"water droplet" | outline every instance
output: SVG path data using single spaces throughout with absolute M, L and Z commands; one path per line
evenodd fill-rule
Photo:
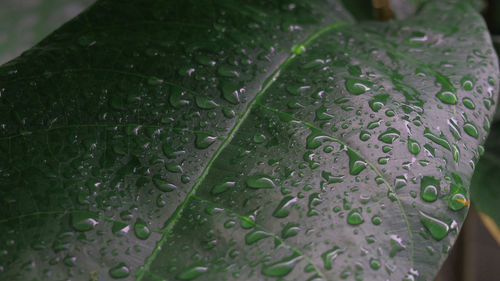
M 190 104 L 190 101 L 186 92 L 182 91 L 181 89 L 175 88 L 170 95 L 169 99 L 169 103 L 175 108 L 177 108 L 177 109 Z
M 388 128 L 386 131 L 379 135 L 378 140 L 388 144 L 392 144 L 400 135 L 400 132 L 397 130 L 393 128 Z
M 424 132 L 424 136 L 439 145 L 445 148 L 450 151 L 451 151 L 451 147 L 448 140 L 446 138 L 442 132 L 441 133 L 439 137 L 432 133 L 429 128 L 425 128 Z
M 168 171 L 174 173 L 183 173 L 183 171 L 182 167 L 178 164 L 174 162 L 168 162 L 170 163 L 166 163 L 165 166 Z
M 208 132 L 197 132 L 196 135 L 195 142 L 195 146 L 199 149 L 205 149 L 207 148 L 214 143 L 217 139 L 217 137 Z
M 371 220 L 374 225 L 380 225 L 382 222 L 381 218 L 379 217 L 381 216 L 375 215 L 374 215 Z
M 204 96 L 196 96 L 195 100 L 198 107 L 199 107 L 202 109 L 211 109 L 215 108 L 219 106 L 214 100 L 208 97 Z
M 470 203 L 469 202 L 465 196 L 465 195 L 460 193 L 456 193 L 451 195 L 450 194 L 448 205 L 449 203 L 449 208 L 455 211 L 459 211 L 460 210 L 466 206 L 469 206 Z
M 468 76 L 464 76 L 461 80 L 462 88 L 468 91 L 472 90 L 474 87 L 474 83 L 472 78 Z
M 395 235 L 390 235 L 391 251 L 390 249 L 389 256 L 392 258 L 399 252 L 405 249 L 406 248 L 402 240 L 399 236 Z
M 306 148 L 309 149 L 315 149 L 321 146 L 322 143 L 328 141 L 333 141 L 333 139 L 332 138 L 321 133 L 321 132 L 314 131 L 307 137 L 306 142 Z
M 130 272 L 129 268 L 128 267 L 125 263 L 120 263 L 117 265 L 109 269 L 109 274 L 112 278 L 117 279 L 125 278 L 129 276 Z
M 361 130 L 359 138 L 361 139 L 359 140 L 365 141 L 369 140 L 371 136 L 371 135 L 368 131 L 364 130 Z
M 114 221 L 112 227 L 112 233 L 116 235 L 121 236 L 125 234 L 130 230 L 130 226 L 126 223 L 118 221 Z
M 349 158 L 349 171 L 351 175 L 357 175 L 366 168 L 367 164 L 356 152 L 348 148 L 347 153 L 347 154 Z
M 249 177 L 246 182 L 248 187 L 255 189 L 270 188 L 274 188 L 275 186 L 274 180 L 271 176 L 264 174 L 256 174 Z
M 214 195 L 216 195 L 224 192 L 235 187 L 236 183 L 235 181 L 226 181 L 224 182 L 216 185 L 212 188 L 211 193 Z
M 283 259 L 277 262 L 268 265 L 264 265 L 261 270 L 262 274 L 269 276 L 276 277 L 282 277 L 286 275 L 291 272 L 296 264 L 297 263 L 302 259 L 302 256 L 296 253 L 295 253 L 291 256 Z
M 298 199 L 297 197 L 289 196 L 285 196 L 287 197 L 283 198 L 272 214 L 274 217 L 281 218 L 287 217 L 289 215 L 290 209 L 297 201 Z
M 78 211 L 71 214 L 71 223 L 74 229 L 78 231 L 84 232 L 92 230 L 98 223 L 97 218 L 98 220 L 98 213 L 87 211 Z
M 425 228 L 429 231 L 432 237 L 438 241 L 446 237 L 449 231 L 449 226 L 444 222 L 440 220 L 421 211 L 419 212 L 420 216 L 420 219 Z
M 239 77 L 239 75 L 240 75 L 238 71 L 235 67 L 227 65 L 222 65 L 217 69 L 218 74 L 224 77 L 228 77 L 232 78 Z
M 444 102 L 443 103 L 452 105 L 456 104 L 457 98 L 457 96 L 452 91 L 444 90 L 439 91 L 436 95 L 440 101 Z
M 322 254 L 321 253 L 322 260 L 323 258 L 324 268 L 327 270 L 331 270 L 333 261 L 337 258 L 337 256 L 343 253 L 344 251 L 340 248 L 338 246 L 334 246 L 334 247 L 327 251 Z
M 260 240 L 271 236 L 270 234 L 264 231 L 260 230 L 253 230 L 245 235 L 245 243 L 248 245 L 254 244 L 256 242 Z
M 347 220 L 348 224 L 353 225 L 358 225 L 363 223 L 364 221 L 363 217 L 362 217 L 360 209 L 354 209 L 350 211 L 347 217 Z
M 354 78 L 346 78 L 345 81 L 345 85 L 348 92 L 355 95 L 359 95 L 364 93 L 369 90 L 370 90 L 373 85 L 373 83 L 368 81 L 363 80 Z
M 151 232 L 145 221 L 144 222 L 141 218 L 137 219 L 135 224 L 134 226 L 134 230 L 136 237 L 142 240 L 145 240 L 150 236 Z
M 306 50 L 306 49 L 305 45 L 301 44 L 296 44 L 298 45 L 294 45 L 291 49 L 291 52 L 297 55 L 299 55 L 305 52 Z
M 475 105 L 472 99 L 468 97 L 464 97 L 462 100 L 462 101 L 464 105 L 465 106 L 470 109 L 475 109 Z
M 239 87 L 239 85 L 232 82 L 224 81 L 221 87 L 222 95 L 224 99 L 232 104 L 236 105 L 240 103 L 240 96 L 243 90 L 243 89 Z
M 285 239 L 291 237 L 296 236 L 300 230 L 300 228 L 298 224 L 294 223 L 288 223 L 283 229 L 281 233 L 282 238 Z
M 380 268 L 381 264 L 380 265 L 380 260 L 379 260 L 375 258 L 370 258 L 370 267 L 374 270 L 378 270 Z
M 421 196 L 423 200 L 428 202 L 432 202 L 437 200 L 438 193 L 440 189 L 440 183 L 438 179 L 437 181 L 434 177 L 424 176 L 421 181 Z
M 470 122 L 466 122 L 463 127 L 465 132 L 470 136 L 476 138 L 478 137 L 478 132 L 477 128 L 474 124 Z
M 266 136 L 265 135 L 260 133 L 256 133 L 253 138 L 253 141 L 258 144 L 262 143 L 266 140 Z
M 152 179 L 154 185 L 160 190 L 166 192 L 170 192 L 176 189 L 178 187 L 175 185 L 170 183 L 163 179 L 158 175 L 154 175 Z
M 197 277 L 198 277 L 207 271 L 208 271 L 208 267 L 200 265 L 193 265 L 187 268 L 176 276 L 178 279 L 183 280 L 191 280 Z
M 420 144 L 415 140 L 409 138 L 408 141 L 408 148 L 411 153 L 415 155 L 419 155 L 417 154 L 419 153 L 421 148 L 420 149 Z

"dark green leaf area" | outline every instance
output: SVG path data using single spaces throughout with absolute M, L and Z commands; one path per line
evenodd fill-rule
M 1 215 L 2 279 L 95 280 L 118 278 L 129 280 L 333 280 L 432 280 L 455 238 L 468 209 L 457 207 L 457 202 L 466 204 L 469 180 L 479 156 L 478 148 L 486 137 L 498 89 L 498 64 L 483 22 L 469 6 L 440 1 L 426 5 L 418 16 L 388 23 L 354 24 L 336 1 L 291 2 L 197 1 L 195 6 L 192 1 L 102 1 L 19 58 L 0 68 L 0 159 Z
M 498 172 L 500 168 L 500 145 L 499 141 L 500 135 L 500 123 L 497 122 L 492 125 L 491 133 L 486 142 L 485 149 L 482 148 L 483 155 L 478 164 L 471 183 L 471 196 L 472 202 L 475 208 L 492 218 L 499 227 L 500 223 L 500 214 L 499 210 L 500 200 L 500 173 Z

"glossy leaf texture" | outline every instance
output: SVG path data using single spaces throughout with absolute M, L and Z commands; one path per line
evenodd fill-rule
M 0 12 L 0 64 L 16 57 L 42 39 L 68 20 L 72 18 L 79 13 L 85 8 L 91 5 L 96 0 L 31 0 L 27 1 L 11 0 L 2 0 Z
M 482 19 L 468 4 L 438 1 L 427 4 L 418 15 L 402 21 L 356 23 L 337 1 L 292 2 L 288 1 L 100 1 L 19 58 L 0 67 L 0 166 L 1 280 L 107 280 L 111 278 L 130 280 L 329 280 L 431 280 L 454 241 L 467 211 L 469 182 L 492 117 L 499 83 L 497 59 Z
M 434 1 L 432 0 L 389 0 L 390 6 L 393 11 L 396 19 L 402 19 L 415 14 L 419 12 L 420 8 L 424 6 L 427 2 Z M 462 0 L 469 4 L 477 10 L 479 11 L 483 10 L 486 6 L 486 1 L 482 0 Z

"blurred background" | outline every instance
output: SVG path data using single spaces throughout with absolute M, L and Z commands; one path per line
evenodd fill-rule
M 0 0 L 0 65 L 17 56 L 41 40 L 65 22 L 72 18 L 91 5 L 96 0 Z M 495 238 L 486 227 L 478 212 L 472 207 L 457 241 L 435 281 L 491 281 L 500 280 L 500 236 L 498 232 Z M 364 20 L 374 20 L 390 16 L 385 9 L 363 8 L 359 7 L 373 7 L 371 3 L 380 2 L 385 2 L 389 0 L 343 0 L 344 4 L 356 18 Z M 498 54 L 500 47 L 500 0 L 484 0 L 485 8 L 482 13 L 487 23 Z M 495 118 L 497 123 L 500 118 Z

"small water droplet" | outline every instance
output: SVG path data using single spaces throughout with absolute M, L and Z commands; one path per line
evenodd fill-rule
M 176 189 L 177 187 L 177 186 L 173 184 L 168 182 L 160 177 L 159 175 L 155 175 L 152 179 L 154 185 L 160 190 L 166 192 L 170 192 Z
M 298 224 L 294 223 L 288 223 L 283 229 L 281 233 L 282 238 L 285 239 L 291 237 L 296 236 L 300 230 L 300 228 Z
M 245 242 L 248 246 L 249 245 L 253 244 L 260 240 L 271 236 L 270 234 L 264 231 L 260 230 L 253 230 L 251 231 L 245 235 Z
M 201 149 L 205 149 L 212 145 L 217 139 L 217 137 L 208 132 L 198 132 L 196 133 L 195 144 L 196 148 Z
M 264 174 L 256 174 L 249 177 L 246 182 L 248 187 L 255 189 L 270 188 L 274 188 L 275 186 L 274 180 L 271 176 Z
M 193 265 L 187 268 L 176 276 L 178 279 L 183 280 L 191 280 L 199 276 L 208 271 L 208 267 L 201 265 Z
M 80 211 L 72 213 L 71 218 L 71 222 L 74 229 L 81 232 L 84 232 L 92 230 L 98 223 L 97 218 L 98 220 L 98 213 L 87 211 Z
M 285 196 L 287 197 L 283 198 L 272 214 L 275 217 L 280 218 L 284 218 L 288 216 L 290 211 L 290 208 L 297 202 L 298 198 L 297 197 L 289 196 Z
M 211 192 L 213 195 L 217 195 L 235 187 L 236 183 L 235 181 L 226 181 L 224 182 L 216 185 L 212 188 Z
M 219 106 L 214 100 L 209 97 L 203 96 L 196 96 L 195 101 L 196 101 L 196 105 L 202 109 L 211 109 L 215 108 Z
M 362 217 L 360 209 L 354 209 L 350 211 L 347 217 L 347 223 L 351 225 L 358 225 L 363 223 L 364 221 L 363 217 Z
M 302 259 L 302 256 L 296 253 L 289 257 L 287 257 L 277 262 L 263 266 L 261 272 L 265 275 L 273 277 L 282 277 L 286 275 L 292 271 L 296 264 L 297 263 Z
M 411 153 L 415 155 L 419 155 L 417 154 L 419 153 L 421 148 L 420 149 L 420 144 L 415 140 L 409 138 L 408 141 L 408 148 Z
M 129 276 L 130 272 L 129 268 L 128 267 L 125 263 L 120 263 L 117 265 L 109 269 L 109 274 L 112 278 L 117 279 L 125 278 Z
M 150 236 L 151 232 L 146 222 L 139 218 L 140 219 L 137 219 L 135 224 L 134 226 L 134 230 L 136 237 L 142 240 L 145 240 Z
M 345 85 L 348 92 L 355 95 L 359 95 L 364 93 L 369 90 L 370 90 L 373 85 L 373 83 L 368 81 L 363 80 L 354 78 L 346 78 L 345 81 Z
M 331 270 L 333 261 L 341 254 L 344 252 L 340 247 L 336 246 L 334 246 L 334 247 L 327 251 L 321 254 L 322 260 L 323 258 L 324 268 L 327 270 Z

